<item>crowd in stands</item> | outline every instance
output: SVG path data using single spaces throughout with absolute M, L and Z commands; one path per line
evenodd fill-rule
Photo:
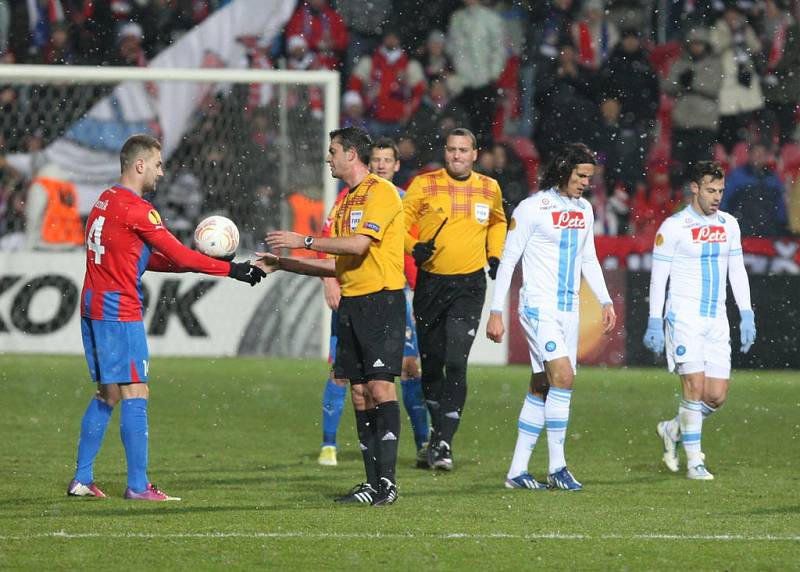
M 745 236 L 780 236 L 800 233 L 800 147 L 798 143 L 798 106 L 800 102 L 800 29 L 797 0 L 446 0 L 425 2 L 418 0 L 301 0 L 279 39 L 269 43 L 254 41 L 247 46 L 250 66 L 304 70 L 331 69 L 341 72 L 341 123 L 365 127 L 373 136 L 393 136 L 400 145 L 402 165 L 395 182 L 402 186 L 420 171 L 440 166 L 445 133 L 459 125 L 475 131 L 482 149 L 477 168 L 499 180 L 509 210 L 536 188 L 536 170 L 562 143 L 581 140 L 597 152 L 600 164 L 590 197 L 596 210 L 597 233 L 646 236 L 685 200 L 687 167 L 693 160 L 716 158 L 729 170 L 724 209 L 742 217 Z M 141 66 L 229 0 L 30 0 L 13 2 L 0 0 L 0 63 L 84 64 Z M 21 183 L 6 168 L 0 174 L 0 236 L 21 223 L 25 195 L 12 190 Z M 10 129 L 0 121 L 0 156 L 4 150 L 35 150 L 48 140 L 48 134 Z M 269 125 L 271 100 L 262 92 L 250 91 L 242 104 L 251 125 Z M 312 120 L 322 121 L 322 95 L 308 89 L 301 102 Z M 18 104 L 14 88 L 0 85 L 0 114 L 12 113 Z M 273 202 L 274 184 L 253 180 L 253 200 Z M 262 135 L 251 130 L 244 145 L 277 158 Z M 261 168 L 263 179 L 276 174 Z

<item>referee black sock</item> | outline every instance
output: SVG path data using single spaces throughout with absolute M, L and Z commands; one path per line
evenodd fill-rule
M 448 380 L 444 387 L 442 398 L 440 404 L 441 427 L 439 438 L 452 446 L 454 436 L 459 426 L 467 395 L 467 383 L 465 378 L 458 381 L 452 381 Z
M 443 380 L 440 378 L 433 381 L 427 379 L 423 373 L 422 380 L 423 395 L 430 415 L 432 432 L 430 441 L 434 442 L 441 430 L 441 413 L 440 403 Z
M 379 404 L 376 408 L 378 424 L 377 434 L 379 455 L 378 466 L 379 477 L 389 479 L 392 483 L 396 483 L 395 476 L 395 471 L 397 459 L 400 429 L 400 410 L 398 401 L 390 401 Z
M 378 482 L 378 470 L 377 455 L 378 451 L 377 442 L 377 410 L 374 408 L 361 411 L 355 410 L 356 422 L 360 448 L 362 453 L 366 476 L 366 480 L 371 486 L 377 490 Z

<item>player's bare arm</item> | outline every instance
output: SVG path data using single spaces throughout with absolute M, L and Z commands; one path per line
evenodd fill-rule
M 274 249 L 285 248 L 307 248 L 314 251 L 337 255 L 365 255 L 372 241 L 369 236 L 357 234 L 352 236 L 331 238 L 325 237 L 314 238 L 310 246 L 306 246 L 306 236 L 290 231 L 274 231 L 267 234 L 266 241 L 269 246 Z
M 492 311 L 487 322 L 486 334 L 489 339 L 496 343 L 501 343 L 505 332 L 503 323 L 502 314 L 499 312 Z
M 616 324 L 616 314 L 612 303 L 607 303 L 602 306 L 602 320 L 604 327 L 603 333 L 606 334 L 610 333 L 614 328 Z
M 333 278 L 325 277 L 321 280 L 323 281 L 324 297 L 326 304 L 331 310 L 337 310 L 338 308 L 341 297 L 341 288 L 337 279 Z
M 335 277 L 335 261 L 332 259 L 316 259 L 283 257 L 279 257 L 271 253 L 257 252 L 256 255 L 260 257 L 252 264 L 268 274 L 281 270 L 298 274 L 321 277 Z

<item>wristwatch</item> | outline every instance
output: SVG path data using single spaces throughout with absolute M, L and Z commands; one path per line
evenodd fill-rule
M 310 236 L 305 236 L 304 241 L 304 245 L 305 249 L 311 249 L 314 243 L 315 238 L 314 237 L 309 235 Z

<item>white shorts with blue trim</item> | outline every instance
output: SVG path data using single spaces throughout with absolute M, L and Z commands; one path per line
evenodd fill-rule
M 534 373 L 544 373 L 544 362 L 563 357 L 569 357 L 573 370 L 576 374 L 576 362 L 579 326 L 579 313 L 562 311 L 550 308 L 535 308 L 520 306 L 519 316 L 528 344 L 531 366 Z
M 730 378 L 731 363 L 730 328 L 726 316 L 712 318 L 696 316 L 687 319 L 684 314 L 668 311 L 666 316 L 665 345 L 668 368 L 670 372 L 682 374 L 697 373 L 701 371 L 712 377 L 726 379 Z M 688 364 L 696 364 L 691 368 L 699 371 L 687 371 Z

